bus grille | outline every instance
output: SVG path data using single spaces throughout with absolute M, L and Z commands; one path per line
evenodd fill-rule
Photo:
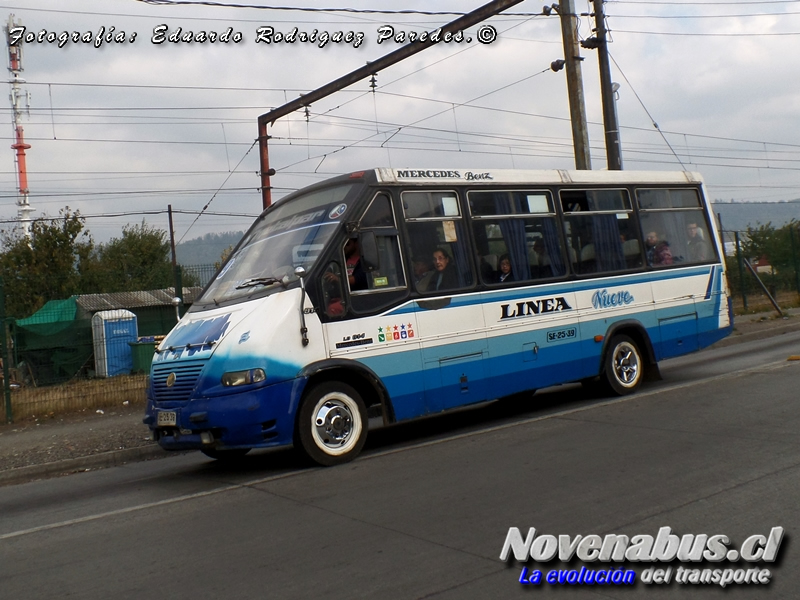
M 155 402 L 174 401 L 184 401 L 188 400 L 207 360 L 197 361 L 175 362 L 167 364 L 155 365 L 153 369 L 152 381 Z M 168 380 L 173 380 L 172 386 L 168 386 Z

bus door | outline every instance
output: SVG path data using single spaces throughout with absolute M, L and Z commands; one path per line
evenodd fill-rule
M 420 296 L 416 303 L 417 331 L 422 354 L 426 407 L 430 413 L 487 399 L 485 360 L 488 356 L 480 294 L 468 292 L 474 286 L 475 278 L 471 264 L 469 242 L 457 191 L 425 191 L 407 190 L 400 193 L 408 237 L 406 246 L 412 266 L 414 289 Z
M 427 412 L 421 379 L 422 365 L 417 323 L 412 304 L 408 299 L 409 289 L 401 254 L 398 231 L 390 194 L 386 192 L 377 192 L 360 220 L 327 267 L 321 278 L 322 302 L 329 320 L 325 328 L 328 353 L 331 359 L 347 359 L 361 362 L 380 378 L 392 400 L 395 417 L 400 420 L 421 416 Z

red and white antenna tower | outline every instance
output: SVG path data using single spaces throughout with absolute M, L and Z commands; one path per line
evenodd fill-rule
M 21 76 L 23 70 L 22 63 L 22 47 L 19 43 L 15 45 L 11 45 L 10 29 L 21 26 L 20 22 L 15 22 L 13 13 L 9 18 L 6 28 L 6 33 L 9 55 L 9 70 L 11 74 L 11 90 L 10 97 L 13 115 L 15 143 L 10 147 L 16 151 L 15 156 L 19 186 L 18 195 L 18 216 L 19 226 L 25 236 L 29 238 L 31 234 L 31 214 L 35 210 L 29 205 L 26 160 L 25 150 L 30 149 L 31 145 L 24 143 L 24 134 L 21 122 L 23 111 L 22 104 L 25 104 L 24 112 L 29 115 L 30 103 L 30 94 L 22 90 L 20 85 L 26 82 Z

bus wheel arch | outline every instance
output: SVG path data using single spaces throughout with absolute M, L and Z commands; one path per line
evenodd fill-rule
M 310 365 L 302 375 L 308 378 L 297 409 L 295 423 L 295 445 L 314 462 L 326 466 L 331 466 L 347 462 L 356 457 L 365 443 L 370 409 L 380 408 L 385 423 L 393 422 L 394 416 L 387 392 L 376 375 L 366 368 L 346 361 L 324 361 L 315 365 Z
M 380 379 L 372 370 L 365 366 L 351 361 L 336 359 L 328 359 L 307 366 L 300 375 L 307 378 L 300 401 L 312 387 L 326 381 L 340 381 L 353 387 L 361 396 L 368 410 L 379 409 L 385 424 L 395 423 L 394 411 L 390 396 Z

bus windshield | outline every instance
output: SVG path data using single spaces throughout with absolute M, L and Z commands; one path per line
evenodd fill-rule
M 294 269 L 301 266 L 309 271 L 337 229 L 349 207 L 343 201 L 357 184 L 345 184 L 316 191 L 289 199 L 275 206 L 248 234 L 244 241 L 198 300 L 198 304 L 228 302 L 258 294 L 269 293 L 297 279 Z

